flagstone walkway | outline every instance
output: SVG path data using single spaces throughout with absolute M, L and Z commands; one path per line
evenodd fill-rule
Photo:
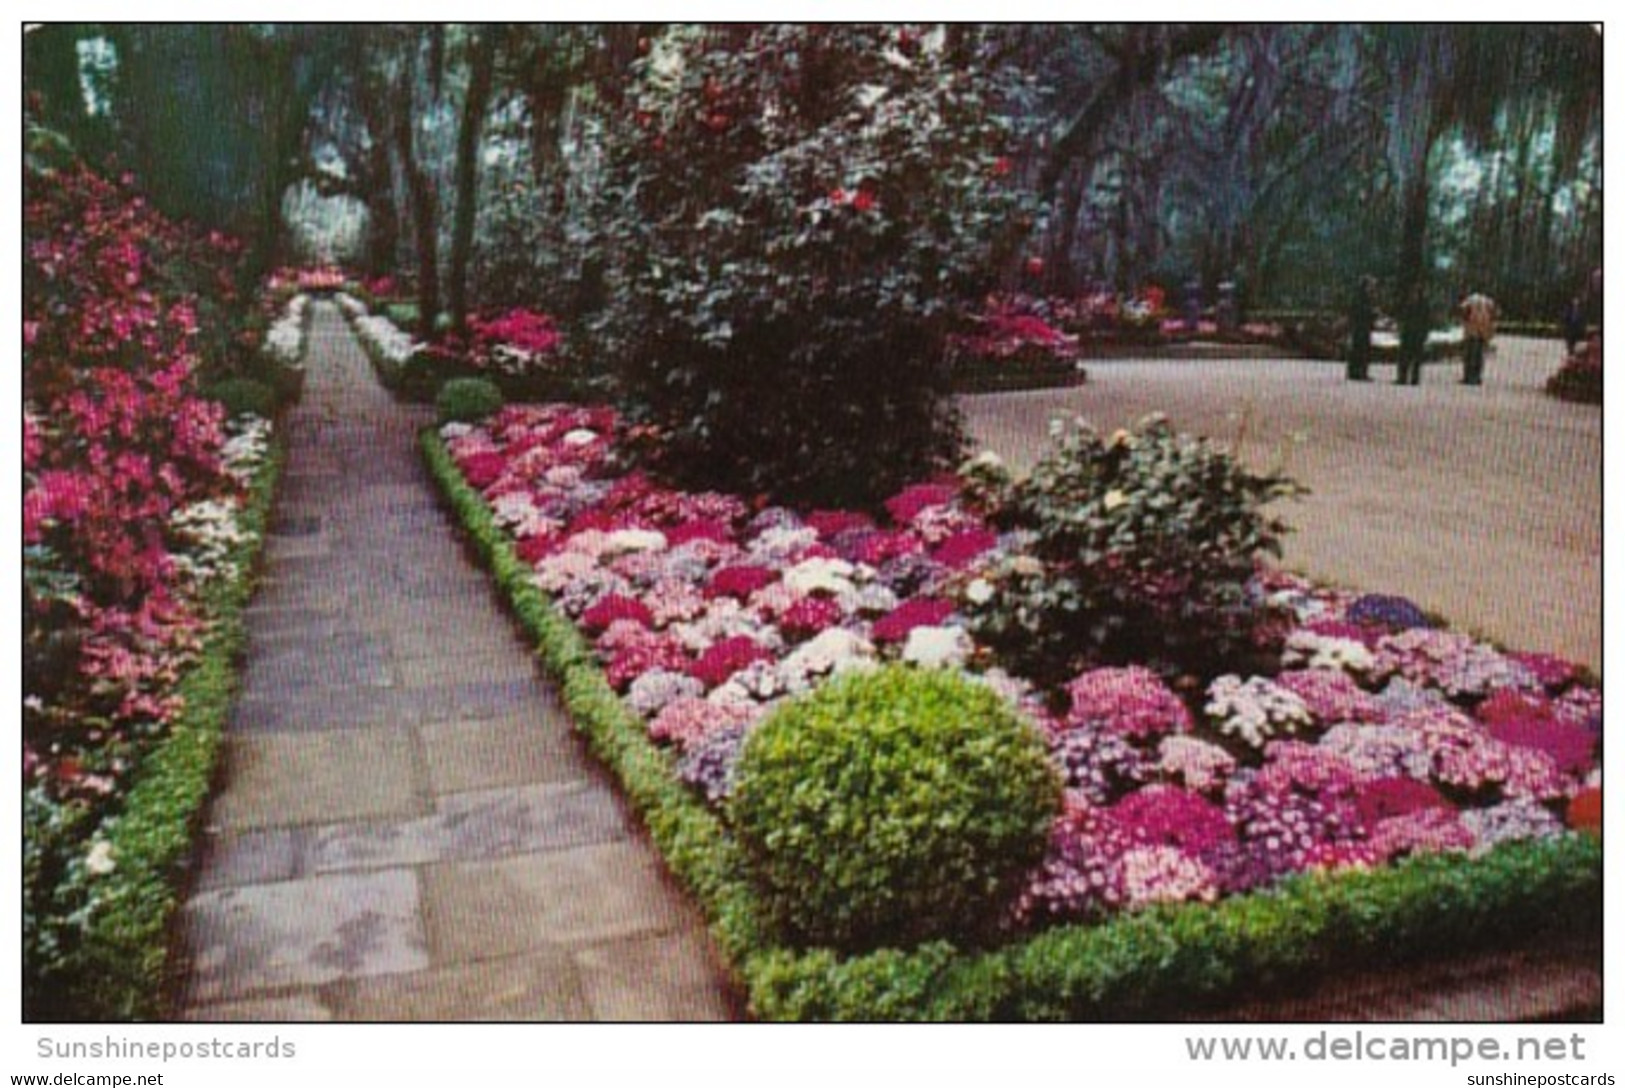
M 429 416 L 397 404 L 379 387 L 359 346 L 332 303 L 315 306 L 305 395 L 285 425 L 290 451 L 267 545 L 266 579 L 248 615 L 249 644 L 243 684 L 227 734 L 220 788 L 208 814 L 200 870 L 182 919 L 183 1016 L 196 1020 L 696 1020 L 734 1017 L 739 1009 L 698 916 L 667 879 L 654 851 L 578 740 L 523 642 L 461 546 L 418 459 L 415 433 Z

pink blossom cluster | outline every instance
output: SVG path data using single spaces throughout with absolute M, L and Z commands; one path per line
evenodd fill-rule
M 652 738 L 675 749 L 703 793 L 715 800 L 726 794 L 727 762 L 737 754 L 742 735 L 781 697 L 805 691 L 832 674 L 896 655 L 924 661 L 945 648 L 957 656 L 970 641 L 949 597 L 936 591 L 1000 545 L 996 533 L 960 505 L 957 483 L 938 481 L 908 487 L 891 500 L 884 524 L 867 514 L 837 509 L 799 513 L 716 493 L 693 493 L 667 488 L 640 471 L 627 471 L 613 455 L 624 434 L 613 411 L 592 407 L 512 405 L 482 425 L 450 424 L 441 432 L 466 481 L 481 492 L 540 587 L 591 638 L 611 684 L 646 723 Z

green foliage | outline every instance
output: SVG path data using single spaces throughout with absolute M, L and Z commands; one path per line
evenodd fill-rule
M 24 794 L 24 902 L 42 906 L 24 920 L 29 971 L 25 981 L 25 1005 L 32 1019 L 113 1020 L 152 1019 L 163 1015 L 171 979 L 167 977 L 169 940 L 199 822 L 216 765 L 221 736 L 236 685 L 235 663 L 244 641 L 242 613 L 253 592 L 253 559 L 258 553 L 284 454 L 275 446 L 255 481 L 243 522 L 247 536 L 234 559 L 244 576 L 211 590 L 202 610 L 213 621 L 198 659 L 177 687 L 185 706 L 163 740 L 143 758 L 130 791 L 118 811 L 92 832 L 70 807 L 45 803 L 35 790 Z M 105 842 L 114 865 L 110 872 L 92 873 L 83 856 L 87 834 Z M 51 888 L 37 887 L 53 851 L 72 858 Z
M 419 308 L 415 302 L 407 301 L 391 301 L 385 303 L 381 311 L 383 317 L 387 317 L 393 324 L 402 329 L 416 329 L 419 323 Z
M 770 25 L 734 31 L 674 27 L 636 64 L 625 116 L 616 119 L 599 223 L 608 262 L 608 305 L 596 323 L 596 357 L 617 371 L 636 418 L 655 423 L 665 432 L 658 451 L 663 470 L 699 485 L 827 502 L 872 500 L 950 460 L 959 443 L 943 346 L 962 303 L 988 290 L 999 266 L 996 242 L 1018 226 L 1016 191 L 996 166 L 1013 141 L 1009 119 L 998 106 L 1019 88 L 995 63 L 980 63 L 974 34 L 958 55 L 941 34 L 924 37 L 893 27 Z
M 277 391 L 265 383 L 254 379 L 235 377 L 222 380 L 205 389 L 205 395 L 223 405 L 228 416 L 233 417 L 244 414 L 249 414 L 269 419 L 275 416 L 278 405 Z
M 1209 676 L 1251 651 L 1266 632 L 1267 615 L 1244 592 L 1258 556 L 1279 554 L 1279 539 L 1288 527 L 1262 510 L 1267 503 L 1302 491 L 1281 475 L 1248 472 L 1222 445 L 1175 433 L 1163 418 L 1152 415 L 1130 430 L 1103 437 L 1081 421 L 1053 426 L 1055 444 L 1026 479 L 1015 481 L 999 466 L 978 458 L 964 469 L 972 497 L 1000 526 L 1027 534 L 1026 554 L 1005 560 L 988 575 L 996 588 L 984 601 L 966 601 L 977 634 L 1026 675 L 1060 680 L 1087 664 L 1148 663 Z
M 993 691 L 954 672 L 893 667 L 840 678 L 774 713 L 745 743 L 729 813 L 763 902 L 785 933 L 798 943 L 853 949 L 904 947 L 936 938 L 979 934 L 1004 906 L 1013 885 L 1042 857 L 1050 824 L 1059 809 L 1060 785 L 1035 729 Z
M 491 380 L 479 378 L 458 378 L 448 381 L 440 390 L 435 400 L 438 419 L 442 424 L 455 421 L 464 422 L 477 422 L 493 414 L 503 406 L 504 400 L 501 390 Z
M 1322 981 L 1333 974 L 1471 953 L 1486 947 L 1522 947 L 1547 934 L 1601 938 L 1601 848 L 1594 840 L 1572 836 L 1554 840 L 1509 844 L 1471 862 L 1449 855 L 1427 855 L 1378 870 L 1295 877 L 1272 891 L 1203 904 L 1158 907 L 1098 925 L 1058 927 L 994 951 L 972 956 L 937 943 L 902 956 L 889 950 L 843 960 L 824 950 L 798 955 L 782 951 L 754 959 L 748 979 L 755 1011 L 765 1019 L 811 1021 L 975 1019 L 1037 1021 L 1164 1020 L 1222 1006 L 1240 995 L 1261 996 Z

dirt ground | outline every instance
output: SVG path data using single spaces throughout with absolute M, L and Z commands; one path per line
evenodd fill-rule
M 1427 365 L 1420 387 L 1395 387 L 1392 366 L 1374 367 L 1370 384 L 1348 383 L 1339 364 L 1279 359 L 1093 360 L 1087 385 L 1065 389 L 966 396 L 961 403 L 977 447 L 994 449 L 1019 471 L 1029 467 L 1044 448 L 1049 418 L 1074 411 L 1107 431 L 1158 410 L 1179 429 L 1225 440 L 1255 467 L 1268 467 L 1284 456 L 1288 473 L 1311 489 L 1311 495 L 1286 503 L 1280 513 L 1296 530 L 1286 539 L 1284 565 L 1331 583 L 1369 591 L 1401 594 L 1450 618 L 1453 624 L 1517 649 L 1550 651 L 1602 671 L 1602 425 L 1600 408 L 1562 403 L 1543 394 L 1543 383 L 1561 364 L 1561 342 L 1503 336 L 1493 347 L 1482 388 L 1461 386 L 1459 362 Z

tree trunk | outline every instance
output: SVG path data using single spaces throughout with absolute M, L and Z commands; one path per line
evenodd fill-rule
M 392 117 L 392 125 L 402 168 L 406 181 L 415 234 L 418 263 L 419 338 L 433 340 L 435 320 L 440 307 L 439 288 L 437 221 L 438 209 L 437 195 L 417 160 L 414 149 L 414 85 L 416 80 L 415 43 L 409 47 Z
M 1426 170 L 1419 170 L 1410 178 L 1405 189 L 1399 263 L 1396 269 L 1396 298 L 1401 326 L 1401 356 L 1415 365 L 1421 364 L 1429 331 L 1429 317 L 1427 301 L 1427 250 L 1426 241 L 1429 190 Z
M 486 109 L 491 93 L 499 30 L 495 26 L 482 28 L 471 56 L 471 72 L 458 137 L 455 168 L 457 202 L 450 256 L 448 295 L 453 331 L 460 337 L 467 333 L 467 273 L 476 221 L 478 193 L 478 150 Z

